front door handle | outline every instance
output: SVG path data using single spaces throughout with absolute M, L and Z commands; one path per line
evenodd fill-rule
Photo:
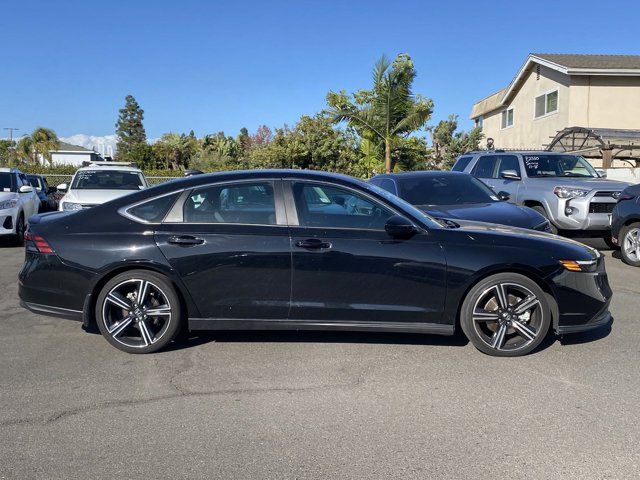
M 330 243 L 319 239 L 314 238 L 310 239 L 302 240 L 296 242 L 295 244 L 297 247 L 309 249 L 330 249 L 333 245 Z
M 168 243 L 178 245 L 186 246 L 199 245 L 204 243 L 204 239 L 189 235 L 183 235 L 179 236 L 170 236 L 167 241 Z

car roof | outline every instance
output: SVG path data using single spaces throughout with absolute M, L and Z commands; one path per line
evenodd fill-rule
M 425 170 L 423 171 L 417 171 L 399 172 L 387 174 L 383 174 L 377 175 L 372 178 L 381 178 L 400 179 L 417 178 L 424 177 L 447 176 L 470 176 L 470 174 L 464 172 L 456 171 L 434 170 Z
M 77 170 L 78 172 L 81 171 L 126 171 L 131 172 L 142 173 L 142 171 L 138 168 L 128 166 L 118 165 L 87 165 L 89 166 L 82 167 Z

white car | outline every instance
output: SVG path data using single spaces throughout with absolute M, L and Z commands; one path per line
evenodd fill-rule
M 60 201 L 59 206 L 59 211 L 73 211 L 92 207 L 148 187 L 147 181 L 141 170 L 127 163 L 119 162 L 93 162 L 77 170 L 70 184 L 62 184 L 57 187 L 58 191 L 66 193 Z
M 25 174 L 14 168 L 0 168 L 0 235 L 13 235 L 20 245 L 23 241 L 28 218 L 38 213 L 40 204 L 40 200 L 35 190 L 31 185 Z

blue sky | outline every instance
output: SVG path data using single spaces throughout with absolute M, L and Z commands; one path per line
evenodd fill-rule
M 460 114 L 463 128 L 471 127 L 468 115 L 473 102 L 507 85 L 529 52 L 639 54 L 638 24 L 640 1 L 602 3 L 589 0 L 519 2 L 513 1 L 407 1 L 291 0 L 203 2 L 191 1 L 30 1 L 0 0 L 0 127 L 19 127 L 22 134 L 38 126 L 52 127 L 61 137 L 79 133 L 98 135 L 113 134 L 117 113 L 127 94 L 133 94 L 145 110 L 145 126 L 151 139 L 169 131 L 180 132 L 194 130 L 198 136 L 222 130 L 234 136 L 243 125 L 253 132 L 261 123 L 273 127 L 295 123 L 301 114 L 311 114 L 323 108 L 328 89 L 350 91 L 369 87 L 373 63 L 382 54 L 410 53 L 419 72 L 414 91 L 435 100 L 434 122 L 452 113 Z

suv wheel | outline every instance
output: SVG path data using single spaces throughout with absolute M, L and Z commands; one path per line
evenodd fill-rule
M 622 260 L 629 265 L 637 267 L 640 266 L 640 223 L 633 223 L 622 228 L 618 237 L 620 246 Z
M 558 234 L 558 230 L 557 228 L 552 222 L 549 218 L 548 214 L 543 206 L 536 205 L 536 206 L 529 207 L 531 208 L 539 213 L 545 218 L 549 221 L 551 232 L 551 233 L 556 234 Z

